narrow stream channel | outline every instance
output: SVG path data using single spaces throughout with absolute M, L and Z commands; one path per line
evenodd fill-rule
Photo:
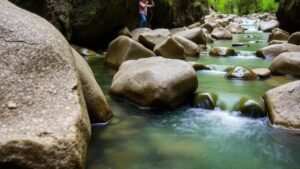
M 253 20 L 244 20 L 243 26 L 248 29 L 245 34 L 237 35 L 231 41 L 218 41 L 208 45 L 208 50 L 212 47 L 231 47 L 232 43 L 242 42 L 251 45 L 247 47 L 239 47 L 233 48 L 241 53 L 237 56 L 229 58 L 215 58 L 208 56 L 207 51 L 202 52 L 200 56 L 186 59 L 190 61 L 194 61 L 206 64 L 215 69 L 211 71 L 198 71 L 199 86 L 197 90 L 203 92 L 215 92 L 225 108 L 213 110 L 195 109 L 187 105 L 177 109 L 164 111 L 156 110 L 142 110 L 131 104 L 111 97 L 108 92 L 115 71 L 103 65 L 103 57 L 88 58 L 89 63 L 110 104 L 115 116 L 111 123 L 105 127 L 94 127 L 92 138 L 88 151 L 86 169 L 196 169 L 200 168 L 207 169 L 300 169 L 300 136 L 296 135 L 271 127 L 268 118 L 255 119 L 238 116 L 238 112 L 232 111 L 235 104 L 243 97 L 250 97 L 259 100 L 266 91 L 277 86 L 296 80 L 291 77 L 273 77 L 263 80 L 251 81 L 229 80 L 225 79 L 223 69 L 232 66 L 242 66 L 250 68 L 267 68 L 272 60 L 265 60 L 255 57 L 254 52 L 267 45 L 268 34 L 257 31 L 257 26 Z

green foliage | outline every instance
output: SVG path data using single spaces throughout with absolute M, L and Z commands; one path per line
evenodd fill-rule
M 274 12 L 276 11 L 278 7 L 278 2 L 277 4 L 276 0 L 208 0 L 209 5 L 213 7 L 216 11 L 224 13 L 233 13 L 242 15 L 251 13 L 260 12 Z

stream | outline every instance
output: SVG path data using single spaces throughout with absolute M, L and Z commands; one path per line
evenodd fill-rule
M 117 99 L 108 94 L 113 76 L 116 72 L 103 64 L 104 56 L 98 57 L 86 58 L 93 70 L 97 80 L 106 96 L 115 116 L 110 124 L 106 126 L 94 126 L 92 130 L 92 137 L 88 151 L 86 169 L 196 169 L 200 168 L 207 169 L 300 169 L 300 136 L 272 127 L 267 117 L 255 119 L 239 116 L 239 112 L 234 112 L 234 107 L 242 97 L 248 97 L 262 101 L 261 97 L 268 90 L 283 84 L 296 80 L 292 77 L 271 76 L 269 79 L 252 81 L 230 80 L 224 78 L 224 69 L 231 66 L 242 66 L 250 68 L 267 68 L 272 61 L 255 57 L 255 51 L 267 45 L 268 34 L 258 31 L 254 20 L 244 20 L 242 24 L 247 30 L 245 34 L 233 35 L 233 40 L 217 40 L 212 44 L 208 44 L 208 50 L 201 52 L 200 57 L 188 57 L 188 61 L 199 62 L 210 66 L 213 70 L 197 72 L 199 84 L 197 91 L 202 92 L 213 92 L 217 94 L 221 105 L 225 105 L 221 109 L 209 110 L 191 108 L 188 104 L 173 110 L 149 110 L 141 109 L 125 101 Z M 213 47 L 229 47 L 238 42 L 250 44 L 246 47 L 233 47 L 240 55 L 228 58 L 216 58 L 208 56 L 209 49 Z

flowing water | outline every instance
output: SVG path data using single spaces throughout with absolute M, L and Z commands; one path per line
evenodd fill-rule
M 103 66 L 103 58 L 99 57 L 88 59 L 98 82 L 101 86 L 115 115 L 111 123 L 106 127 L 94 126 L 92 138 L 88 151 L 86 169 L 196 169 L 200 168 L 209 169 L 300 169 L 300 136 L 274 128 L 270 124 L 268 118 L 253 119 L 239 116 L 237 112 L 232 112 L 234 106 L 241 98 L 246 96 L 259 100 L 266 91 L 277 86 L 296 80 L 291 77 L 274 77 L 264 80 L 251 81 L 229 80 L 225 79 L 223 70 L 230 66 L 244 66 L 250 68 L 268 67 L 272 61 L 256 58 L 253 54 L 256 50 L 267 45 L 266 41 L 268 34 L 258 32 L 253 21 L 246 20 L 243 25 L 249 30 L 243 35 L 234 35 L 233 41 L 217 41 L 213 44 L 208 45 L 208 49 L 215 46 L 230 47 L 232 43 L 241 42 L 249 44 L 249 47 L 235 47 L 241 54 L 230 58 L 215 58 L 207 56 L 207 52 L 202 52 L 200 57 L 187 59 L 210 65 L 214 71 L 198 71 L 199 86 L 197 90 L 201 92 L 215 92 L 219 97 L 219 101 L 224 105 L 223 110 L 217 109 L 213 110 L 195 109 L 187 105 L 174 110 L 143 110 L 125 101 L 119 100 L 109 95 L 108 91 L 115 71 Z

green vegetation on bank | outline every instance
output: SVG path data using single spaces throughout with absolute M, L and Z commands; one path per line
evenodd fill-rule
M 241 15 L 258 12 L 276 12 L 278 8 L 278 4 L 277 0 L 208 0 L 209 5 L 215 10 L 219 12 L 226 13 L 233 13 Z

